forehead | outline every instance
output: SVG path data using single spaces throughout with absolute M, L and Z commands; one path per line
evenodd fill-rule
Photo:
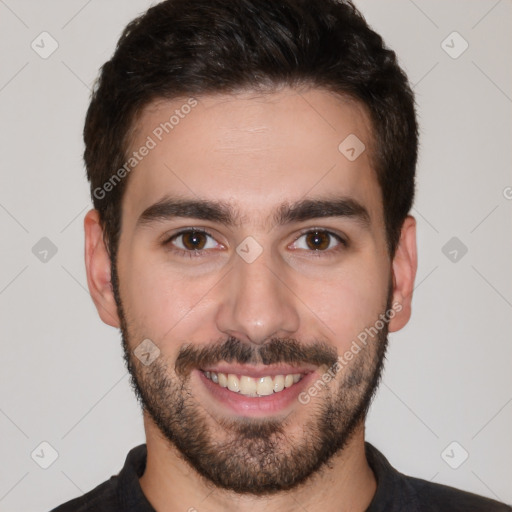
M 366 110 L 358 103 L 319 89 L 304 91 L 285 89 L 278 92 L 257 94 L 248 92 L 234 95 L 219 95 L 158 101 L 149 105 L 136 120 L 128 157 L 137 152 L 136 164 L 130 174 L 123 201 L 123 216 L 133 223 L 143 210 L 167 196 L 222 201 L 230 204 L 238 211 L 242 222 L 255 223 L 266 221 L 273 208 L 285 200 L 290 202 L 329 195 L 350 197 L 366 205 L 372 217 L 382 217 L 380 192 L 371 158 L 373 144 L 371 126 Z

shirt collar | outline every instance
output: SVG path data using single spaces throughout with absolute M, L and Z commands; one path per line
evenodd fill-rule
M 119 478 L 117 492 L 117 497 L 121 510 L 128 512 L 156 512 L 145 496 L 140 485 L 139 479 L 143 474 L 145 469 L 147 456 L 147 444 L 142 444 L 129 451 L 124 466 L 119 474 Z
M 368 463 L 374 473 L 377 483 L 377 487 L 376 492 L 366 512 L 389 512 L 405 510 L 409 512 L 418 512 L 420 508 L 416 492 L 409 480 L 405 475 L 396 470 L 379 450 L 369 443 L 365 441 L 365 452 Z

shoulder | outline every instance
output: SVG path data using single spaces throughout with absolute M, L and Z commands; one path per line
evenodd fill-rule
M 111 512 L 133 510 L 155 512 L 146 499 L 139 485 L 139 477 L 143 472 L 146 464 L 147 448 L 144 443 L 131 449 L 126 457 L 124 465 L 119 473 L 110 477 L 110 478 L 80 497 L 73 499 L 55 508 L 50 512 Z
M 111 512 L 117 509 L 116 493 L 115 489 L 114 480 L 118 477 L 114 476 L 102 483 L 82 496 L 71 500 L 58 506 L 49 512 Z
M 367 441 L 365 444 L 367 460 L 376 477 L 377 487 L 374 498 L 367 512 L 386 512 L 390 511 L 411 512 L 512 512 L 512 507 L 491 499 L 445 485 L 406 475 L 395 469 L 381 452 Z
M 408 480 L 408 484 L 414 489 L 417 498 L 420 512 L 512 512 L 512 507 L 494 500 L 449 486 L 431 482 L 413 477 L 404 477 Z

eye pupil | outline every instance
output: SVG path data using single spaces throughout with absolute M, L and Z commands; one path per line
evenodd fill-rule
M 330 240 L 328 234 L 319 232 L 314 232 L 307 234 L 306 239 L 307 244 L 310 249 L 319 250 L 323 250 L 328 248 Z
M 183 234 L 182 237 L 183 244 L 187 249 L 194 250 L 200 250 L 204 247 L 205 243 L 205 237 L 203 233 L 195 231 L 191 231 Z

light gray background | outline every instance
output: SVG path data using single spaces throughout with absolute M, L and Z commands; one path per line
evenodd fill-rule
M 369 22 L 397 53 L 416 91 L 422 144 L 418 172 L 418 194 L 413 212 L 418 222 L 419 266 L 411 322 L 403 331 L 392 335 L 385 375 L 367 423 L 367 436 L 401 472 L 512 502 L 512 345 L 511 341 L 512 275 L 511 77 L 512 9 L 511 1 L 388 1 L 357 2 Z M 151 5 L 144 0 L 77 0 L 57 1 L 0 0 L 0 37 L 2 53 L 0 72 L 1 138 L 0 238 L 1 248 L 0 283 L 1 347 L 0 398 L 0 510 L 14 512 L 44 511 L 87 491 L 119 471 L 130 448 L 144 441 L 143 423 L 123 365 L 119 332 L 102 324 L 85 287 L 82 219 L 90 204 L 82 161 L 81 133 L 91 86 L 101 64 L 110 57 L 124 24 Z M 58 459 L 47 469 L 42 469 L 30 455 L 45 440 L 58 452 Z M 470 46 L 456 59 L 447 54 L 441 43 L 456 30 Z M 31 249 L 43 237 L 48 237 L 59 251 L 43 263 Z M 469 251 L 454 263 L 441 250 L 452 237 L 457 237 Z M 32 40 L 48 49 L 50 40 L 40 41 L 45 30 L 58 42 L 59 48 L 45 60 L 31 48 Z M 455 55 L 465 44 L 458 36 L 450 36 L 443 46 Z M 470 456 L 458 469 L 452 469 L 441 455 L 453 465 L 461 460 L 464 448 Z M 458 443 L 453 451 L 444 449 L 454 441 Z

